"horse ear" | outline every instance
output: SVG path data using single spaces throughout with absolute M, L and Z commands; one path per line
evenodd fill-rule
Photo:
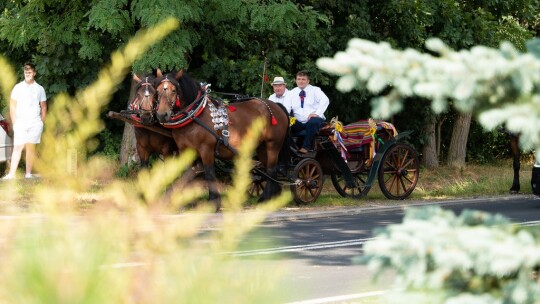
M 141 80 L 134 72 L 133 76 L 133 80 L 136 82 L 141 82 Z
M 185 69 L 182 69 L 176 73 L 175 78 L 177 80 L 178 80 L 183 76 L 184 70 Z
M 159 78 L 163 76 L 163 74 L 161 70 L 162 69 L 157 68 L 156 72 L 156 76 Z

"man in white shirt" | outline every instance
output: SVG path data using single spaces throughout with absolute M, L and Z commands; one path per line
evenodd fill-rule
M 284 104 L 288 112 L 293 114 L 296 119 L 295 124 L 291 127 L 294 134 L 306 129 L 306 135 L 302 147 L 297 151 L 300 153 L 306 153 L 313 148 L 313 140 L 320 127 L 325 121 L 324 113 L 329 105 L 329 99 L 320 88 L 309 84 L 309 76 L 307 71 L 301 71 L 296 74 L 296 80 L 297 87 L 287 93 Z
M 47 110 L 46 96 L 44 88 L 36 82 L 34 78 L 36 74 L 35 65 L 27 62 L 24 66 L 24 81 L 16 84 L 12 91 L 10 102 L 10 115 L 13 126 L 14 134 L 14 144 L 9 173 L 2 178 L 5 180 L 14 179 L 21 157 L 23 149 L 26 149 L 26 171 L 25 178 L 33 178 L 32 171 L 33 165 L 36 155 L 35 147 L 40 141 Z
M 271 85 L 272 85 L 274 92 L 268 99 L 276 103 L 284 104 L 285 97 L 288 92 L 288 90 L 286 87 L 286 83 L 283 77 L 275 77 Z

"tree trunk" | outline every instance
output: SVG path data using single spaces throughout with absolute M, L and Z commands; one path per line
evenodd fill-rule
M 472 113 L 459 113 L 453 127 L 451 142 L 449 148 L 447 162 L 448 166 L 461 168 L 465 166 L 466 153 L 466 149 L 469 131 L 472 117 Z
M 435 168 L 439 166 L 437 150 L 436 129 L 437 117 L 438 116 L 429 111 L 428 116 L 427 124 L 425 130 L 427 139 L 422 151 L 423 159 L 423 165 L 427 168 Z
M 125 123 L 121 146 L 120 155 L 120 164 L 125 165 L 129 164 L 130 160 L 134 160 L 135 162 L 139 162 L 138 155 L 136 151 L 136 141 L 134 131 L 134 126 L 128 123 Z
M 134 131 L 134 126 L 128 123 L 125 123 L 121 146 L 120 151 L 120 165 L 128 165 L 131 158 L 132 160 L 134 155 L 137 163 L 139 160 L 138 155 L 136 151 L 136 141 Z M 132 81 L 129 99 L 128 104 L 134 97 L 134 86 L 136 85 L 135 81 Z
M 442 128 L 443 124 L 446 119 L 446 115 L 439 115 L 439 119 L 438 120 L 436 129 L 437 135 L 436 134 L 437 142 L 437 148 L 436 152 L 437 154 L 437 158 L 440 159 L 441 158 L 441 154 L 442 136 Z

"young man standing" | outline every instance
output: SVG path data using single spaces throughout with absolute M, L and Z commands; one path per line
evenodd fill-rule
M 14 134 L 14 145 L 9 173 L 2 178 L 5 180 L 14 179 L 16 175 L 16 171 L 21 158 L 23 149 L 26 149 L 26 155 L 25 178 L 35 178 L 32 174 L 32 170 L 36 154 L 36 150 L 35 146 L 40 143 L 41 136 L 47 110 L 46 96 L 44 88 L 35 81 L 36 70 L 34 64 L 27 62 L 24 66 L 24 81 L 16 84 L 12 91 L 10 102 L 10 115 L 13 126 Z
M 303 146 L 297 151 L 300 153 L 306 153 L 313 148 L 313 140 L 320 127 L 325 121 L 324 113 L 329 105 L 329 99 L 320 88 L 309 84 L 310 80 L 307 71 L 301 71 L 296 74 L 296 80 L 297 87 L 289 91 L 285 99 L 285 106 L 288 112 L 292 112 L 296 120 L 295 124 L 291 127 L 294 134 L 306 129 L 306 135 L 303 142 Z
M 285 97 L 288 92 L 288 90 L 286 87 L 286 83 L 283 77 L 275 77 L 272 83 L 272 85 L 274 93 L 270 95 L 268 99 L 276 103 L 279 103 L 283 104 L 284 102 Z

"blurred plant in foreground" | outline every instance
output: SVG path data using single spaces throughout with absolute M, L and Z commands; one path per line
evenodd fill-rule
M 537 157 L 540 149 L 540 39 L 531 40 L 527 45 L 528 53 L 520 53 L 511 43 L 503 42 L 498 50 L 478 45 L 468 50 L 454 51 L 437 38 L 426 40 L 426 48 L 437 55 L 432 55 L 412 49 L 400 50 L 393 49 L 387 42 L 375 43 L 367 40 L 357 39 L 350 40 L 346 51 L 336 53 L 333 58 L 321 58 L 316 62 L 320 69 L 340 76 L 336 86 L 340 91 L 347 92 L 355 88 L 364 88 L 377 95 L 389 87 L 389 93 L 372 100 L 372 116 L 386 118 L 402 110 L 404 97 L 419 96 L 432 100 L 431 107 L 436 114 L 445 111 L 451 103 L 460 112 L 478 112 L 480 122 L 485 129 L 491 130 L 500 125 L 515 133 L 520 133 L 521 144 L 526 151 L 536 147 Z
M 113 54 L 110 66 L 104 69 L 96 82 L 73 97 L 64 94 L 56 97 L 49 110 L 40 151 L 41 157 L 37 167 L 42 177 L 38 182 L 19 180 L 1 183 L 0 230 L 0 303 L 256 303 L 277 302 L 274 282 L 282 271 L 245 261 L 240 262 L 230 255 L 247 232 L 264 219 L 268 212 L 278 209 L 290 200 L 288 193 L 261 205 L 257 212 L 247 214 L 240 212 L 249 179 L 252 152 L 263 125 L 262 121 L 256 122 L 244 139 L 235 169 L 236 175 L 223 203 L 225 210 L 222 215 L 213 215 L 213 205 L 200 203 L 197 208 L 177 214 L 194 200 L 201 200 L 204 189 L 194 184 L 187 185 L 182 179 L 182 174 L 190 165 L 195 157 L 194 151 L 185 151 L 180 156 L 155 165 L 150 171 L 141 171 L 135 182 L 112 180 L 114 164 L 104 158 L 87 155 L 97 146 L 95 135 L 102 130 L 101 111 L 107 104 L 114 89 L 122 80 L 132 64 L 153 43 L 176 28 L 179 22 L 171 19 L 134 37 L 121 52 Z M 12 83 L 1 78 L 4 95 Z M 4 61 L 0 61 L 0 71 L 11 70 Z M 203 226 L 215 228 L 205 232 Z
M 387 299 L 392 303 L 483 303 L 487 304 L 502 303 L 534 303 L 540 294 L 540 286 L 532 274 L 540 268 L 540 245 L 538 232 L 522 227 L 511 225 L 509 221 L 500 215 L 492 215 L 477 211 L 464 211 L 459 217 L 438 207 L 409 209 L 406 213 L 403 223 L 389 226 L 378 232 L 376 238 L 365 245 L 365 260 L 370 268 L 379 276 L 386 268 L 396 272 L 398 287 L 405 287 L 404 291 L 391 294 Z

